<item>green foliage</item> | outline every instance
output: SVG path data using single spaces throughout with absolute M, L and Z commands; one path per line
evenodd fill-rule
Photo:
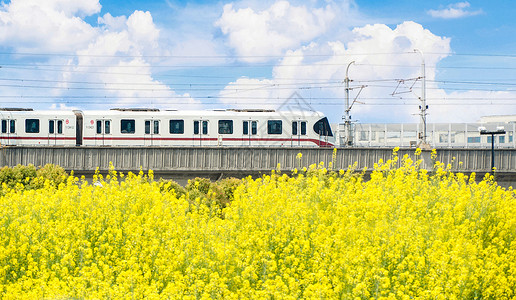
M 197 190 L 206 195 L 209 191 L 213 184 L 210 179 L 207 178 L 197 177 L 192 180 L 189 180 L 186 186 L 186 190 L 188 191 Z
M 234 192 L 237 187 L 242 184 L 242 180 L 237 178 L 232 177 L 230 178 L 226 178 L 219 181 L 217 181 L 218 186 L 223 190 L 224 196 L 228 203 L 229 203 L 234 200 Z
M 52 182 L 57 186 L 61 183 L 65 182 L 68 175 L 65 170 L 61 167 L 57 165 L 51 164 L 46 164 L 46 165 L 38 169 L 36 172 L 37 177 L 39 177 Z
M 180 185 L 180 184 L 175 181 L 171 180 L 160 179 L 159 181 L 160 187 L 161 192 L 169 192 L 173 190 L 175 193 L 177 198 L 179 198 L 186 194 L 186 189 Z
M 47 180 L 53 185 L 57 186 L 61 183 L 65 181 L 68 175 L 62 167 L 52 164 L 48 164 L 38 169 L 30 163 L 28 166 L 18 165 L 12 168 L 6 166 L 0 169 L 0 183 L 4 189 L 7 188 L 11 189 L 15 188 L 20 189 L 35 189 L 42 188 Z
M 217 211 L 216 214 L 221 215 L 221 211 L 231 203 L 234 198 L 233 194 L 235 189 L 242 183 L 242 180 L 235 178 L 228 178 L 212 183 L 210 179 L 197 177 L 189 181 L 185 188 L 187 192 L 187 199 L 191 205 L 191 207 L 198 207 L 202 204 L 209 208 L 212 211 Z

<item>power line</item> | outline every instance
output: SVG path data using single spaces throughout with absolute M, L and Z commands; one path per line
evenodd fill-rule
M 0 52 L 0 55 L 20 56 L 49 57 L 87 57 L 110 58 L 175 58 L 208 59 L 220 59 L 271 58 L 282 58 L 287 57 L 284 55 L 173 55 L 169 54 L 153 55 L 128 55 L 92 54 L 66 53 L 49 52 L 47 53 L 37 52 Z M 316 54 L 288 55 L 288 57 L 346 57 L 354 55 L 361 56 L 365 56 L 369 55 L 373 56 L 384 55 L 402 55 L 413 54 L 413 51 L 387 52 L 357 52 L 347 51 L 346 53 L 340 54 L 331 53 L 325 54 Z M 425 55 L 450 56 L 462 56 L 485 57 L 497 57 L 516 58 L 516 54 L 504 53 L 471 53 L 449 52 L 425 52 Z
M 315 62 L 312 64 L 265 64 L 261 63 L 251 64 L 225 64 L 199 65 L 195 64 L 185 65 L 174 64 L 170 65 L 162 64 L 123 65 L 115 64 L 97 64 L 83 65 L 77 64 L 73 65 L 65 64 L 50 64 L 40 63 L 34 66 L 34 64 L 20 63 L 1 63 L 2 68 L 20 69 L 23 68 L 34 68 L 39 69 L 43 67 L 65 68 L 68 71 L 74 68 L 115 68 L 124 69 L 147 68 L 155 69 L 160 68 L 179 68 L 183 69 L 200 68 L 261 68 L 263 67 L 268 68 L 272 67 L 276 68 L 289 67 L 297 67 L 301 68 L 323 66 L 346 66 L 348 62 L 337 63 Z M 472 66 L 428 66 L 428 68 L 451 69 L 463 69 L 486 70 L 516 70 L 516 67 Z M 420 66 L 416 64 L 387 64 L 365 63 L 356 63 L 357 66 L 387 67 L 406 68 L 419 68 Z M 60 69 L 48 69 L 54 71 L 64 71 Z

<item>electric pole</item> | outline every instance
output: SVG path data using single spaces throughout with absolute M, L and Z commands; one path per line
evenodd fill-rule
M 349 84 L 350 80 L 348 76 L 348 73 L 350 65 L 355 63 L 355 61 L 353 61 L 348 64 L 346 71 L 346 76 L 344 81 L 345 83 L 346 100 L 345 103 L 345 113 L 343 118 L 344 120 L 345 132 L 346 136 L 345 145 L 348 146 L 352 146 L 353 144 L 352 136 L 351 123 L 350 109 L 349 96 L 349 89 L 350 91 Z
M 422 87 L 420 101 L 421 99 L 420 112 L 420 126 L 418 136 L 419 143 L 419 147 L 423 148 L 430 148 L 428 144 L 426 139 L 427 135 L 426 116 L 427 115 L 426 111 L 428 107 L 426 104 L 426 83 L 425 64 L 424 55 L 422 51 L 418 49 L 414 49 L 414 52 L 420 54 L 422 59 L 421 68 Z

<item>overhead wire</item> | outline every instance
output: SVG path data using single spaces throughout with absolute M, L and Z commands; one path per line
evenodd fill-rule
M 195 96 L 196 99 L 230 99 L 228 95 L 241 94 L 257 90 L 270 91 L 292 89 L 343 89 L 342 81 L 336 80 L 288 78 L 274 78 L 270 84 L 261 82 L 253 83 L 199 83 L 195 82 L 185 83 L 164 82 L 160 81 L 143 83 L 123 82 L 99 82 L 9 78 L 0 78 L 4 82 L 19 82 L 24 84 L 0 84 L 0 87 L 31 89 L 100 91 L 165 92 L 175 91 L 198 92 L 221 91 L 220 95 L 200 96 Z M 240 64 L 235 63 L 223 65 L 218 64 L 204 65 L 147 64 L 141 65 L 68 65 L 39 63 L 35 65 L 23 63 L 17 64 L 9 63 L 0 65 L 4 69 L 71 73 L 134 76 L 149 76 L 150 74 L 131 72 L 131 68 L 169 69 L 178 68 L 222 68 L 301 67 L 325 66 L 344 66 L 348 63 L 326 63 L 314 62 L 314 64 Z M 487 78 L 486 81 L 476 80 L 472 81 L 464 80 L 427 80 L 427 82 L 438 84 L 442 86 L 427 86 L 428 90 L 443 89 L 453 91 L 512 92 L 516 89 L 511 89 L 516 83 L 497 81 Z M 272 58 L 277 56 L 175 56 L 171 55 L 127 56 L 61 54 L 9 53 L 4 52 L 0 55 L 53 56 L 82 57 L 80 56 L 97 57 L 130 58 L 137 57 L 158 58 L 217 59 Z M 171 77 L 206 79 L 226 79 L 239 80 L 236 76 L 176 74 L 159 74 L 153 74 L 153 79 Z M 368 83 L 368 88 L 393 88 L 399 79 L 384 79 L 356 80 L 355 83 Z M 505 70 L 516 70 L 516 67 L 504 66 L 458 66 L 448 65 L 438 67 L 444 69 Z M 303 57 L 335 57 L 355 55 L 389 55 L 412 54 L 411 51 L 401 53 L 360 53 L 336 55 L 299 55 Z M 515 58 L 514 54 L 489 54 L 425 53 L 425 55 L 443 55 L 476 56 Z M 419 68 L 420 64 L 379 64 L 357 63 L 358 66 L 409 68 Z M 80 70 L 88 68 L 119 69 L 130 72 L 119 72 L 95 70 Z M 503 98 L 489 97 L 489 99 L 481 98 L 477 100 L 490 101 L 513 100 L 513 98 Z M 121 96 L 113 96 L 113 99 L 128 98 Z M 137 99 L 146 99 L 144 95 L 138 95 Z M 454 98 L 438 98 L 437 100 L 450 100 Z M 242 100 L 250 98 L 239 96 L 237 98 Z M 277 81 L 291 81 L 294 83 L 279 82 Z M 435 68 L 438 66 L 427 66 L 427 68 Z M 159 99 L 156 95 L 148 97 Z M 375 83 L 393 83 L 383 85 Z M 381 105 L 367 103 L 363 105 Z M 15 97 L 28 98 L 24 95 Z M 50 96 L 54 99 L 63 97 Z M 474 84 L 480 88 L 470 87 Z M 483 86 L 493 86 L 493 88 L 481 87 Z M 169 99 L 185 99 L 183 98 L 165 98 Z M 316 99 L 331 99 L 312 97 Z M 64 83 L 71 86 L 62 86 Z M 251 98 L 254 99 L 267 99 L 265 98 Z M 46 96 L 35 96 L 41 98 Z M 414 99 L 403 99 L 409 101 Z M 395 105 L 392 103 L 384 105 Z M 105 97 L 101 99 L 110 99 Z

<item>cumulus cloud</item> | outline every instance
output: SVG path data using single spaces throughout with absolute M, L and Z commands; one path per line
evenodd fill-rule
M 146 56 L 158 56 L 163 53 L 159 43 L 160 32 L 154 23 L 152 16 L 149 12 L 136 11 L 127 18 L 114 18 L 110 15 L 106 15 L 101 19 L 107 24 L 104 32 L 100 34 L 84 49 L 77 52 L 79 59 L 75 70 L 80 71 L 87 67 L 90 74 L 104 82 L 105 92 L 114 96 L 118 99 L 115 105 L 133 106 L 135 107 L 148 106 L 166 108 L 178 108 L 173 104 L 176 102 L 182 105 L 189 104 L 197 108 L 199 103 L 187 94 L 179 95 L 164 83 L 154 79 L 152 75 L 152 68 Z
M 236 10 L 232 4 L 225 5 L 221 18 L 215 23 L 227 37 L 229 46 L 233 48 L 239 56 L 243 56 L 242 60 L 251 62 L 268 60 L 267 56 L 277 56 L 282 54 L 285 50 L 299 47 L 302 43 L 310 41 L 325 32 L 336 16 L 330 4 L 323 8 L 308 8 L 304 6 L 295 6 L 286 1 L 277 1 L 267 9 L 256 11 L 250 7 Z
M 466 1 L 467 2 L 460 2 L 448 5 L 446 8 L 435 10 L 430 10 L 426 12 L 431 16 L 437 18 L 450 19 L 454 19 L 478 15 L 483 13 L 482 9 L 478 10 L 469 10 L 470 6 L 470 3 Z
M 256 99 L 251 103 L 256 107 L 277 108 L 298 90 L 309 103 L 312 95 L 319 100 L 313 102 L 313 108 L 328 112 L 334 121 L 339 119 L 343 111 L 337 106 L 328 106 L 324 99 L 338 99 L 332 104 L 343 104 L 337 97 L 343 97 L 343 81 L 348 64 L 354 60 L 355 64 L 350 69 L 349 75 L 356 83 L 354 93 L 358 92 L 360 85 L 368 85 L 361 93 L 360 102 L 367 104 L 387 104 L 384 106 L 356 105 L 352 112 L 365 120 L 384 120 L 395 117 L 400 121 L 409 121 L 413 119 L 412 113 L 417 111 L 417 99 L 419 91 L 413 89 L 411 94 L 406 96 L 406 101 L 416 103 L 414 106 L 397 106 L 400 98 L 390 97 L 396 87 L 396 83 L 384 84 L 384 80 L 417 78 L 421 76 L 420 69 L 422 58 L 414 49 L 418 49 L 424 53 L 433 53 L 424 56 L 427 69 L 426 76 L 428 81 L 435 78 L 435 65 L 450 53 L 450 39 L 436 36 L 416 22 L 405 22 L 392 29 L 383 24 L 367 25 L 353 29 L 353 38 L 346 43 L 342 41 L 333 41 L 320 44 L 314 43 L 287 52 L 279 64 L 274 67 L 272 80 L 260 80 L 242 79 L 230 84 L 222 95 L 222 100 L 230 106 L 233 102 L 225 96 L 228 91 L 233 91 L 246 98 Z M 317 82 L 332 82 L 332 85 L 321 85 Z M 293 83 L 306 83 L 302 87 Z M 410 82 L 408 87 L 403 86 L 406 92 L 410 87 Z M 322 53 L 330 54 L 326 56 L 318 56 Z M 428 82 L 427 87 L 431 88 L 432 84 Z M 282 99 L 274 102 L 273 99 Z
M 100 12 L 101 6 L 98 0 L 73 1 L 63 0 L 50 0 L 46 1 L 30 0 L 14 0 L 7 4 L 3 2 L 0 12 L 0 43 L 4 45 L 10 45 L 22 51 L 31 51 L 31 50 L 55 52 L 62 52 L 73 51 L 78 47 L 83 46 L 97 34 L 97 30 L 93 28 L 80 17 Z
M 294 104 L 308 104 L 309 108 L 324 112 L 334 122 L 340 121 L 344 111 L 345 94 L 343 81 L 346 76 L 346 69 L 350 64 L 349 73 L 351 90 L 350 94 L 351 102 L 361 92 L 351 111 L 352 118 L 362 123 L 418 123 L 422 81 L 421 64 L 423 58 L 426 66 L 426 97 L 429 107 L 427 119 L 428 123 L 475 122 L 485 115 L 500 114 L 500 104 L 507 104 L 506 100 L 516 98 L 516 93 L 512 92 L 470 90 L 472 91 L 452 90 L 448 91 L 436 82 L 439 62 L 452 54 L 449 38 L 436 35 L 416 22 L 404 22 L 393 28 L 380 24 L 368 25 L 354 28 L 350 40 L 335 40 L 323 43 L 312 43 L 286 52 L 282 59 L 274 68 L 270 79 L 241 78 L 229 84 L 220 95 L 221 101 L 227 105 L 242 108 L 263 108 L 276 109 L 284 107 L 290 102 Z M 474 104 L 485 103 L 485 99 L 493 99 L 490 106 Z M 420 50 L 421 54 L 414 49 Z
M 106 13 L 103 17 L 99 17 L 98 19 L 98 23 L 105 26 L 106 29 L 110 31 L 119 31 L 124 29 L 126 25 L 127 20 L 127 16 L 119 16 L 115 17 L 110 14 L 111 13 Z
M 199 104 L 187 94 L 181 95 L 176 93 L 165 84 L 153 78 L 150 59 L 165 52 L 160 44 L 160 31 L 155 24 L 150 12 L 136 11 L 128 16 L 113 16 L 108 13 L 98 19 L 99 26 L 95 27 L 84 21 L 84 17 L 99 13 L 101 8 L 99 0 L 50 0 L 46 1 L 28 0 L 14 0 L 7 4 L 3 3 L 0 12 L 0 43 L 18 52 L 51 53 L 76 53 L 77 57 L 69 56 L 51 56 L 42 64 L 62 65 L 62 69 L 39 74 L 37 79 L 45 79 L 48 83 L 55 82 L 55 88 L 48 92 L 56 99 L 77 95 L 77 91 L 81 90 L 81 96 L 93 99 L 87 105 L 91 107 L 96 104 L 96 97 L 105 97 L 115 99 L 113 105 L 128 106 L 151 106 L 173 108 L 175 102 Z M 24 97 L 29 93 L 42 93 L 39 88 L 31 91 L 17 91 Z M 87 83 L 86 87 L 78 86 L 77 82 Z M 104 108 L 106 103 L 100 103 L 99 107 Z
M 333 122 L 339 121 L 344 109 L 344 80 L 349 62 L 354 61 L 349 70 L 352 99 L 362 90 L 352 110 L 353 117 L 363 122 L 418 122 L 418 98 L 421 94 L 421 63 L 423 57 L 426 64 L 427 97 L 430 108 L 428 122 L 473 121 L 483 114 L 495 113 L 499 106 L 463 105 L 467 99 L 516 98 L 515 92 L 447 91 L 437 86 L 437 64 L 451 53 L 450 39 L 436 35 L 416 22 L 404 22 L 394 27 L 378 24 L 351 26 L 342 20 L 355 21 L 359 14 L 349 9 L 351 1 L 299 1 L 273 0 L 272 4 L 263 1 L 245 0 L 226 5 L 217 4 L 206 21 L 206 15 L 195 19 L 208 6 L 196 6 L 174 14 L 180 24 L 172 30 L 157 26 L 150 12 L 136 11 L 126 16 L 113 16 L 109 12 L 97 17 L 98 23 L 94 25 L 85 22 L 85 17 L 98 14 L 101 8 L 99 0 L 13 0 L 0 6 L 0 42 L 3 48 L 18 52 L 78 54 L 70 56 L 38 56 L 38 61 L 48 68 L 53 65 L 55 70 L 30 74 L 24 70 L 2 69 L 5 78 L 36 79 L 56 86 L 45 95 L 58 99 L 54 108 L 62 107 L 59 98 L 67 107 L 84 106 L 90 108 L 104 108 L 108 105 L 171 108 L 204 108 L 191 95 L 177 93 L 165 82 L 155 76 L 156 68 L 165 65 L 192 65 L 210 66 L 227 63 L 233 56 L 221 57 L 220 53 L 236 53 L 248 66 L 274 58 L 277 62 L 272 68 L 269 76 L 261 70 L 261 78 L 252 78 L 252 70 L 244 77 L 233 80 L 220 92 L 219 100 L 222 105 L 247 108 L 273 108 L 303 105 L 300 109 L 311 108 L 325 112 Z M 481 13 L 471 9 L 468 2 L 460 2 L 428 14 L 436 16 L 463 16 Z M 42 89 L 23 89 L 10 86 L 3 89 L 0 93 L 34 97 L 42 94 Z M 66 96 L 78 96 L 86 99 L 66 101 Z M 206 30 L 208 25 L 217 32 Z M 416 53 L 413 49 L 419 49 L 423 54 Z M 203 54 L 207 59 L 198 59 Z

